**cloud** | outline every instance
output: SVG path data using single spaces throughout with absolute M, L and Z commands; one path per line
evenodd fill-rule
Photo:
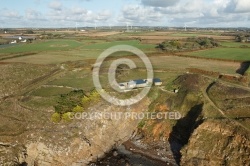
M 230 0 L 227 4 L 226 8 L 225 9 L 226 12 L 233 13 L 250 13 L 250 1 L 248 0 Z
M 4 8 L 0 10 L 0 16 L 1 14 L 0 21 L 2 26 L 9 27 L 22 27 L 24 22 L 23 16 L 17 11 L 14 9 L 10 9 Z
M 233 0 L 219 0 L 207 1 L 201 0 L 185 1 L 183 0 L 179 3 L 172 6 L 164 7 L 156 7 L 154 8 L 155 12 L 160 12 L 164 19 L 162 20 L 165 21 L 170 26 L 184 26 L 185 22 L 189 26 L 226 26 L 238 26 L 247 25 L 248 19 L 247 15 L 241 14 L 240 12 L 236 12 L 236 6 L 238 5 L 234 5 L 233 11 L 232 9 L 231 12 L 226 12 L 226 8 L 228 8 L 230 2 L 235 1 Z M 241 8 L 241 11 L 244 11 L 243 8 Z
M 74 7 L 70 9 L 72 14 L 78 15 L 87 14 L 88 11 L 85 9 L 81 7 Z
M 204 8 L 206 8 L 206 4 L 201 0 L 192 0 L 194 1 L 182 2 L 174 6 L 170 6 L 165 8 L 161 7 L 155 8 L 156 11 L 159 11 L 166 14 L 171 14 L 186 13 L 184 14 L 190 13 L 194 13 L 204 11 Z
M 81 25 L 93 26 L 95 22 L 98 25 L 105 25 L 109 24 L 116 25 L 126 25 L 127 22 L 130 25 L 148 25 L 179 26 L 183 27 L 185 23 L 190 27 L 193 26 L 249 26 L 250 24 L 250 0 L 167 0 L 119 0 L 123 2 L 115 9 L 102 4 L 105 3 L 111 3 L 109 2 L 97 2 L 104 7 L 98 8 L 93 7 L 96 1 L 88 0 L 78 0 L 74 1 L 74 5 L 70 6 L 71 0 L 47 0 L 51 3 L 47 3 L 47 8 L 36 9 L 31 5 L 32 8 L 21 9 L 3 8 L 0 11 L 1 16 L 0 21 L 2 24 L 14 26 L 20 25 L 27 26 L 42 26 L 61 27 L 75 26 L 75 22 L 77 22 Z M 43 0 L 33 0 L 33 6 L 38 6 L 39 3 L 42 4 Z
M 41 12 L 40 14 L 40 12 L 33 9 L 26 9 L 25 14 L 25 18 L 29 20 L 34 20 L 38 21 L 36 20 L 45 21 L 46 19 L 42 14 Z
M 19 12 L 15 10 L 5 9 L 7 8 L 3 9 L 2 9 L 0 13 L 1 15 L 2 16 L 6 18 L 7 19 L 21 19 L 22 17 L 19 13 Z
M 119 21 L 123 22 L 144 23 L 156 22 L 161 20 L 162 19 L 162 15 L 160 12 L 156 12 L 153 7 L 145 7 L 137 5 L 126 5 L 128 6 L 124 6 L 122 10 L 122 14 L 119 19 Z
M 236 1 L 236 5 L 235 10 L 237 12 L 246 13 L 250 13 L 250 1 L 248 0 L 234 0 Z
M 100 12 L 99 12 L 97 16 L 97 20 L 101 21 L 105 21 L 109 20 L 112 16 L 112 12 L 109 10 L 104 10 Z
M 62 10 L 62 3 L 58 1 L 51 1 L 53 2 L 49 3 L 49 8 L 50 8 L 54 10 Z
M 178 2 L 180 1 L 178 0 L 141 0 L 141 3 L 146 6 L 161 7 L 166 7 L 174 5 Z
M 109 10 L 105 10 L 94 12 L 90 10 L 80 7 L 74 7 L 68 8 L 66 7 L 61 10 L 52 10 L 47 13 L 47 17 L 49 20 L 53 20 L 53 23 L 59 22 L 58 26 L 60 23 L 64 23 L 64 27 L 67 24 L 72 25 L 76 23 L 74 22 L 83 23 L 92 23 L 90 24 L 98 23 L 105 24 L 103 23 L 113 18 L 113 13 Z
M 40 4 L 41 2 L 41 0 L 35 0 L 33 1 L 37 4 Z

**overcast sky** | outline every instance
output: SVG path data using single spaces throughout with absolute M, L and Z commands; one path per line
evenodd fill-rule
M 185 24 L 190 27 L 194 26 L 201 27 L 250 27 L 250 0 L 0 0 L 0 28 L 11 27 L 70 27 L 68 26 L 75 27 L 77 21 L 78 26 L 104 26 L 102 25 L 111 26 L 122 25 L 126 26 L 127 23 L 134 26 L 179 26 L 183 27 Z

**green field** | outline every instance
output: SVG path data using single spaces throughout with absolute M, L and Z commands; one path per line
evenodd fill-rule
M 189 53 L 186 54 L 189 55 L 194 56 L 207 58 L 224 59 L 232 60 L 245 61 L 250 60 L 250 48 L 215 48 L 213 49 L 205 50 L 201 51 L 197 51 Z
M 92 76 L 90 75 L 83 78 L 63 78 L 57 79 L 53 81 L 48 83 L 47 85 L 51 85 L 64 86 L 71 87 L 77 89 L 91 90 L 94 86 L 93 85 Z
M 48 40 L 50 41 L 36 42 L 29 44 L 19 44 L 10 48 L 11 47 L 0 49 L 0 52 L 3 53 L 18 53 L 33 52 L 50 51 L 61 51 L 70 50 L 78 47 L 83 45 L 83 44 L 77 41 L 73 40 Z
M 140 41 L 136 40 L 111 41 L 92 39 L 94 40 L 87 39 L 87 40 L 82 39 L 81 42 L 74 40 L 69 40 L 64 39 L 60 40 L 53 40 L 40 42 L 36 42 L 31 44 L 18 44 L 15 46 L 0 49 L 0 55 L 5 58 L 8 56 L 9 59 L 2 60 L 8 62 L 21 62 L 37 64 L 55 64 L 70 61 L 75 61 L 87 59 L 95 59 L 105 50 L 110 47 L 117 45 L 130 45 L 140 49 L 144 52 L 147 53 L 155 52 L 155 45 L 151 44 L 141 44 Z M 25 55 L 13 58 L 12 57 L 17 53 L 37 53 L 34 55 Z M 117 52 L 111 56 L 118 56 L 132 54 L 127 52 Z
M 213 36 L 211 35 L 221 35 L 219 33 L 207 32 L 201 32 L 193 33 L 195 32 L 191 33 L 185 32 L 180 32 L 178 33 L 174 33 L 170 34 L 170 36 L 177 37 L 195 37 L 207 35 L 209 36 L 209 35 Z
M 246 47 L 250 47 L 250 43 L 245 43 L 230 41 L 223 41 L 219 43 L 222 45 L 220 46 L 229 47 L 235 47 L 233 48 L 237 47 L 235 48 Z
M 31 93 L 34 96 L 38 96 L 45 97 L 56 96 L 62 94 L 66 94 L 70 92 L 71 91 L 73 90 L 71 88 L 59 87 L 42 87 L 36 90 Z
M 23 102 L 24 105 L 34 109 L 38 109 L 47 110 L 49 108 L 50 108 L 57 103 L 58 97 L 59 96 L 50 96 L 46 97 L 34 96 L 29 96 L 29 100 Z
M 111 41 L 111 42 L 103 40 L 103 41 L 98 40 L 88 41 L 79 42 L 75 40 L 67 40 L 63 39 L 65 40 L 54 40 L 39 42 L 32 43 L 30 44 L 19 44 L 10 48 L 4 48 L 0 49 L 1 54 L 6 53 L 18 53 L 31 52 L 52 51 L 66 51 L 70 50 L 75 49 L 81 46 L 83 50 L 96 50 L 94 49 L 100 50 L 104 50 L 112 46 L 119 45 L 130 45 L 136 47 L 140 49 L 154 49 L 156 45 L 148 44 L 141 44 L 139 41 L 135 40 L 115 41 Z
M 151 44 L 142 44 L 137 40 L 126 40 L 124 41 L 115 41 L 109 42 L 97 43 L 89 45 L 86 45 L 82 48 L 85 49 L 99 49 L 104 50 L 110 47 L 117 45 L 128 45 L 133 46 L 140 49 L 154 49 L 155 47 L 155 45 Z
M 0 44 L 6 44 L 4 43 L 9 42 L 5 39 L 0 38 Z
M 180 37 L 196 37 L 200 34 L 190 33 L 174 33 L 169 36 Z

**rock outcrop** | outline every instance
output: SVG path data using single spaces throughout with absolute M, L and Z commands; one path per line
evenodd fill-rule
M 24 108 L 21 108 L 18 104 L 19 109 L 22 113 L 23 117 L 19 119 L 29 123 L 22 122 L 25 124 L 24 131 L 15 135 L 4 135 L 2 132 L 0 138 L 1 138 L 0 149 L 2 165 L 19 165 L 23 164 L 34 165 L 52 166 L 71 165 L 79 166 L 86 165 L 90 162 L 102 157 L 106 153 L 113 147 L 122 143 L 129 139 L 135 130 L 140 120 L 132 118 L 131 116 L 124 116 L 113 118 L 105 116 L 96 116 L 99 118 L 88 118 L 81 116 L 69 123 L 65 123 L 55 124 L 50 121 L 51 112 L 33 112 Z M 110 105 L 104 102 L 97 103 L 95 106 L 91 106 L 87 112 L 90 113 L 113 113 L 118 112 L 122 113 L 129 112 L 139 112 L 146 111 L 149 103 L 146 98 L 145 100 L 129 108 Z M 12 133 L 17 133 L 13 130 L 20 130 L 16 127 L 12 129 Z M 4 125 L 10 124 L 7 120 Z
M 215 165 L 248 165 L 250 162 L 250 137 L 249 133 L 236 126 L 227 120 L 209 120 L 202 123 L 195 131 L 189 140 L 189 143 L 181 150 L 182 156 L 181 161 L 181 165 L 188 165 L 192 166 L 197 165 L 208 165 L 206 166 Z

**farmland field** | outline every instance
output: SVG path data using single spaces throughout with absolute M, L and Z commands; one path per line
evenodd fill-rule
M 126 41 L 122 41 L 106 42 L 100 43 L 88 45 L 83 47 L 85 49 L 101 49 L 103 50 L 116 45 L 130 45 L 136 47 L 140 49 L 154 49 L 155 47 L 155 45 L 149 44 L 142 44 L 137 40 L 128 40 Z
M 4 48 L 0 49 L 1 54 L 6 53 L 15 53 L 32 52 L 50 51 L 63 51 L 73 49 L 78 47 L 82 45 L 83 44 L 74 40 L 48 40 L 50 41 L 34 42 L 36 43 L 26 44 L 19 44 L 13 47 L 9 48 Z
M 0 14 L 0 123 L 0 166 L 193 166 L 250 166 L 250 0 L 116 0 L 112 1 L 92 0 L 12 0 L 6 1 L 2 0 Z
M 47 97 L 54 96 L 62 94 L 66 94 L 70 92 L 71 91 L 73 90 L 71 88 L 59 87 L 42 87 L 38 89 L 34 91 L 33 91 L 31 95 L 36 96 Z
M 187 54 L 188 55 L 200 57 L 207 58 L 223 59 L 232 60 L 245 61 L 250 60 L 250 48 L 216 48 L 212 49 L 206 50 L 192 52 Z
M 77 73 L 80 74 L 82 74 L 83 77 L 81 78 L 77 77 L 73 78 L 67 77 L 69 76 L 64 76 L 63 78 L 57 79 L 46 84 L 49 85 L 53 85 L 60 86 L 71 87 L 73 89 L 80 89 L 91 90 L 93 87 L 92 76 L 90 74 L 86 75 L 85 75 L 81 72 Z
M 105 111 L 123 111 L 123 107 L 116 107 L 102 99 L 96 91 L 93 79 L 93 67 L 99 68 L 99 79 L 102 90 L 106 92 L 113 98 L 128 99 L 139 94 L 143 88 L 135 88 L 130 91 L 116 92 L 114 88 L 114 81 L 110 82 L 110 75 L 114 74 L 116 83 L 122 83 L 140 79 L 146 79 L 148 70 L 142 60 L 132 53 L 120 50 L 110 55 L 100 64 L 94 64 L 101 53 L 112 46 L 125 45 L 133 46 L 145 53 L 149 61 L 148 65 L 153 65 L 153 78 L 159 78 L 162 82 L 160 86 L 153 85 L 145 98 L 146 110 L 153 113 L 177 111 L 184 115 L 179 121 L 185 121 L 193 118 L 193 112 L 200 112 L 197 118 L 191 123 L 199 128 L 200 119 L 205 122 L 212 120 L 220 121 L 227 120 L 236 121 L 239 116 L 248 117 L 246 113 L 250 107 L 248 103 L 249 99 L 250 73 L 248 62 L 240 62 L 250 60 L 250 43 L 235 42 L 232 36 L 222 36 L 220 31 L 214 32 L 192 31 L 143 31 L 135 32 L 90 30 L 89 32 L 59 31 L 49 31 L 53 39 L 39 39 L 31 43 L 25 43 L 0 47 L 0 68 L 2 72 L 1 79 L 1 92 L 2 104 L 15 102 L 14 109 L 16 106 L 26 110 L 10 113 L 9 117 L 16 117 L 14 123 L 23 116 L 25 122 L 32 123 L 27 127 L 38 130 L 39 139 L 43 137 L 47 140 L 52 137 L 44 126 L 51 127 L 48 131 L 54 135 L 58 131 L 53 125 L 60 127 L 61 123 L 64 127 L 63 131 L 75 129 L 70 123 L 74 124 L 76 119 L 67 121 L 68 115 L 72 115 L 77 112 L 95 112 L 102 108 L 109 108 Z M 142 120 L 148 133 L 169 130 L 179 122 L 160 120 L 152 121 Z M 203 45 L 192 47 L 192 43 L 186 38 L 199 37 L 196 42 L 210 36 L 214 38 L 218 47 Z M 189 42 L 184 49 L 167 50 L 159 47 L 162 42 L 175 43 L 174 39 L 183 44 Z M 137 67 L 130 70 L 128 64 L 118 65 L 110 69 L 112 63 L 123 58 L 131 60 Z M 238 123 L 245 128 L 249 127 L 249 121 L 239 119 Z M 83 128 L 88 127 L 97 122 L 83 120 Z M 140 105 L 143 101 L 131 106 L 137 111 L 144 110 Z M 31 139 L 34 131 L 32 130 L 32 134 L 25 134 L 25 139 Z M 97 123 L 97 127 L 101 129 L 104 122 Z M 2 111 L 3 116 L 13 110 Z M 236 93 L 241 93 L 244 88 L 244 93 L 238 98 Z M 69 138 L 77 137 L 74 132 Z M 85 142 L 85 136 L 91 139 L 83 130 Z M 39 137 L 43 130 L 47 133 Z M 67 124 L 72 127 L 66 129 Z M 161 136 L 154 137 L 161 140 Z M 33 122 L 34 116 L 37 120 Z M 13 108 L 6 105 L 6 108 Z M 42 125 L 37 127 L 37 123 Z M 31 115 L 26 116 L 27 112 Z M 181 131 L 190 129 L 185 128 Z M 58 120 L 54 121 L 56 116 Z
M 238 47 L 236 48 L 243 47 L 250 47 L 250 43 L 245 43 L 230 41 L 223 41 L 219 43 L 222 45 L 220 46 L 229 47 Z
M 94 40 L 87 39 L 80 42 L 75 40 L 58 40 L 42 41 L 30 44 L 21 44 L 14 46 L 0 49 L 0 56 L 6 58 L 3 62 L 25 62 L 37 64 L 54 64 L 69 61 L 74 61 L 88 59 L 95 59 L 105 50 L 110 47 L 117 45 L 130 45 L 140 49 L 146 53 L 151 53 L 156 51 L 155 45 L 151 44 L 143 44 L 136 40 L 112 41 L 100 40 L 92 39 Z M 120 51 L 119 55 L 126 55 L 131 54 L 126 52 L 122 53 Z M 36 55 L 25 55 L 25 53 L 33 53 Z M 17 54 L 20 57 L 11 58 Z M 19 55 L 20 53 L 24 53 L 24 55 Z
M 70 61 L 76 61 L 84 59 L 82 58 L 84 57 L 77 56 L 73 56 L 71 52 L 61 52 L 63 53 L 53 52 L 48 53 L 44 52 L 42 52 L 34 55 L 22 56 L 20 57 L 3 60 L 3 62 L 18 62 L 23 63 L 40 64 L 56 64 L 65 62 Z
M 181 32 L 177 33 L 171 32 L 145 32 L 123 33 L 105 33 L 95 36 L 93 31 L 93 34 L 70 39 L 58 39 L 39 41 L 29 44 L 21 44 L 7 48 L 0 49 L 0 55 L 11 58 L 2 60 L 5 63 L 11 63 L 15 62 L 24 63 L 35 65 L 39 64 L 53 66 L 58 68 L 64 66 L 61 70 L 64 74 L 44 83 L 29 93 L 30 99 L 24 102 L 28 105 L 31 106 L 38 104 L 40 100 L 46 107 L 55 102 L 46 103 L 50 97 L 55 98 L 63 94 L 67 93 L 75 89 L 82 89 L 87 92 L 94 88 L 92 77 L 91 67 L 94 63 L 96 58 L 106 49 L 118 45 L 130 45 L 140 49 L 147 54 L 150 54 L 149 58 L 153 66 L 155 77 L 161 78 L 164 86 L 172 81 L 176 76 L 189 71 L 188 68 L 194 68 L 222 73 L 232 74 L 236 74 L 236 70 L 240 67 L 240 62 L 223 62 L 215 60 L 209 60 L 193 58 L 189 57 L 173 56 L 169 53 L 166 54 L 155 49 L 156 46 L 155 41 L 179 38 L 184 38 L 203 35 L 216 35 L 213 33 L 191 33 Z M 226 40 L 227 41 L 221 41 L 221 46 L 218 48 L 186 53 L 185 54 L 198 57 L 227 59 L 238 60 L 249 60 L 250 53 L 249 48 L 242 48 L 242 45 L 247 45 L 247 43 L 238 43 Z M 135 79 L 142 79 L 146 77 L 146 71 L 142 69 L 145 67 L 140 59 L 132 56 L 129 56 L 136 64 L 140 68 L 121 75 L 117 78 L 118 83 Z M 108 68 L 112 60 L 107 60 L 103 65 L 104 69 L 100 77 L 100 82 L 102 83 L 103 87 L 109 89 L 107 76 Z M 113 59 L 119 58 L 121 56 L 125 57 L 132 54 L 127 52 L 120 52 L 112 54 Z M 134 40 L 137 34 L 141 40 Z M 25 56 L 16 57 L 14 56 L 20 54 Z M 24 53 L 35 53 L 30 55 Z M 125 37 L 120 40 L 119 37 Z M 85 34 L 77 34 L 81 35 Z

